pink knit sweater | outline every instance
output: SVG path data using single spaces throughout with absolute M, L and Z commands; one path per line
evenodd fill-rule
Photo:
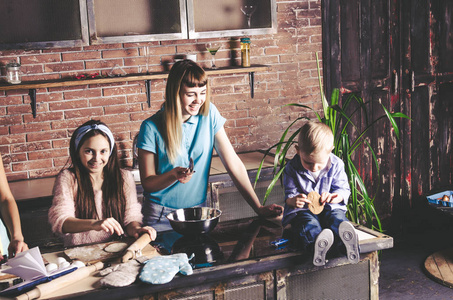
M 69 234 L 69 233 L 64 234 L 62 231 L 63 224 L 68 217 L 75 217 L 75 197 L 77 189 L 77 185 L 74 174 L 70 171 L 66 169 L 60 172 L 56 179 L 53 190 L 53 203 L 49 210 L 48 218 L 53 232 L 63 237 L 64 246 L 72 246 L 86 244 L 105 242 L 111 239 L 111 234 L 104 231 L 97 231 L 93 230 L 85 232 Z M 137 199 L 136 186 L 132 174 L 126 170 L 121 170 L 124 180 L 124 188 L 126 199 L 126 205 L 123 228 L 133 221 L 142 223 L 141 205 Z M 98 216 L 103 220 L 102 209 L 102 191 L 95 191 L 95 203 Z

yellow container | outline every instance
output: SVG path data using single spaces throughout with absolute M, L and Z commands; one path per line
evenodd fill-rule
M 250 65 L 250 38 L 241 38 L 241 63 L 242 67 L 250 67 L 251 63 Z

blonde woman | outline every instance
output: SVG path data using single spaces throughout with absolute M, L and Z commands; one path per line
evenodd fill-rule
M 264 216 L 273 216 L 282 214 L 282 207 L 277 205 L 262 206 L 250 183 L 246 169 L 234 150 L 223 127 L 225 120 L 214 105 L 209 101 L 207 75 L 201 67 L 191 60 L 184 60 L 174 64 L 169 74 L 166 89 L 166 100 L 161 110 L 143 122 L 140 129 L 137 143 L 141 181 L 144 188 L 145 199 L 143 206 L 144 224 L 151 226 L 158 231 L 163 231 L 172 229 L 164 216 L 176 209 L 205 205 L 210 165 L 214 147 L 226 169 L 244 198 L 257 214 Z M 194 162 L 193 172 L 188 168 L 191 158 Z

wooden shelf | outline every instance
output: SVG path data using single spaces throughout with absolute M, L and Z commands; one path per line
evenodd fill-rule
M 149 80 L 164 79 L 168 77 L 168 72 L 161 72 L 163 73 L 141 74 L 133 74 L 124 76 L 86 79 L 80 79 L 80 80 L 72 78 L 52 80 L 34 81 L 24 81 L 20 84 L 16 84 L 0 83 L 0 90 L 36 89 L 41 88 L 75 86 L 95 84 L 113 83 L 134 81 Z M 210 75 L 244 73 L 263 71 L 267 71 L 270 67 L 263 65 L 254 65 L 248 68 L 236 67 L 223 67 L 215 70 L 205 69 L 206 73 Z
M 29 90 L 29 94 L 31 101 L 33 116 L 36 117 L 36 89 L 42 88 L 61 87 L 88 85 L 136 81 L 145 81 L 148 105 L 150 108 L 150 97 L 151 87 L 150 80 L 166 79 L 168 75 L 168 72 L 160 72 L 162 73 L 140 74 L 134 74 L 123 76 L 86 79 L 76 79 L 72 78 L 53 80 L 31 81 L 25 81 L 20 84 L 16 84 L 0 83 L 0 91 L 27 89 Z M 254 96 L 254 73 L 260 71 L 267 71 L 270 66 L 262 65 L 253 65 L 250 67 L 245 68 L 241 67 L 222 67 L 214 70 L 210 69 L 204 69 L 208 75 L 234 74 L 237 73 L 249 73 L 250 86 L 252 99 Z

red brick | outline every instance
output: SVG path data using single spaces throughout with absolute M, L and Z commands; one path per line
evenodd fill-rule
M 50 54 L 44 54 L 25 56 L 21 56 L 21 65 L 24 66 L 28 64 L 37 64 L 53 62 L 60 62 L 61 58 L 59 54 L 57 53 L 52 53 Z
M 71 109 L 82 108 L 86 108 L 88 105 L 89 101 L 85 99 L 83 100 L 74 100 L 68 101 L 54 102 L 49 104 L 49 110 L 51 111 L 55 111 Z
M 69 155 L 69 150 L 65 149 L 50 149 L 52 150 L 42 151 L 30 152 L 28 155 L 29 162 L 30 161 L 42 159 L 47 159 L 49 158 L 54 159 L 59 157 L 63 157 L 67 158 Z
M 74 71 L 84 69 L 84 67 L 83 62 L 63 62 L 65 63 L 60 63 L 54 64 L 56 63 L 50 63 L 45 65 L 45 71 L 48 72 L 61 72 Z
M 33 118 L 32 114 L 26 114 L 23 116 L 24 120 L 25 123 L 36 122 L 40 122 L 56 120 L 60 120 L 64 118 L 63 112 L 48 112 L 44 113 L 38 113 L 36 117 L 37 118 Z
M 103 88 L 103 96 L 105 97 L 121 95 L 130 94 L 141 93 L 141 88 L 143 88 L 139 85 L 126 85 L 128 86 L 123 86 L 107 87 Z
M 51 131 L 41 132 L 31 133 L 27 134 L 27 142 L 42 141 L 52 140 L 55 139 L 63 138 L 67 137 L 67 131 L 65 130 L 49 130 Z
M 30 171 L 29 174 L 30 178 L 39 178 L 52 177 L 57 175 L 61 169 L 61 167 L 54 167 L 50 168 L 47 168 L 43 169 L 35 170 Z
M 124 64 L 126 67 L 135 66 L 141 66 L 142 70 L 142 73 L 146 71 L 146 58 L 144 57 L 132 57 L 128 58 L 124 58 Z M 149 68 L 153 65 L 160 65 L 162 59 L 158 56 L 150 56 L 148 60 Z
M 106 107 L 116 105 L 126 104 L 126 97 L 124 96 L 117 96 L 115 97 L 106 97 L 91 99 L 89 101 L 89 106 L 94 107 L 102 106 Z
M 9 156 L 9 160 L 8 163 L 15 162 L 25 161 L 27 158 L 27 154 L 25 153 L 14 153 Z
M 16 134 L 34 132 L 50 130 L 50 123 L 29 123 L 31 124 L 26 124 L 16 125 L 10 126 L 10 130 L 11 134 Z
M 27 105 L 23 104 L 25 105 L 19 105 L 11 106 L 7 107 L 7 113 L 10 115 L 22 114 L 27 113 L 31 113 L 31 108 L 29 104 Z
M 83 52 L 72 52 L 62 53 L 63 62 L 64 61 L 74 61 L 81 60 L 100 59 L 101 57 L 101 52 L 99 51 L 85 51 Z
M 70 139 L 69 138 L 67 139 L 56 140 L 52 141 L 52 148 L 69 148 Z
M 98 88 L 99 89 L 85 89 L 73 91 L 64 92 L 64 96 L 65 100 L 77 99 L 81 99 L 101 97 L 102 95 L 102 89 Z
M 141 111 L 141 107 L 140 104 L 129 104 L 125 105 L 120 105 L 108 106 L 103 109 L 105 109 L 105 113 L 106 115 L 111 114 L 116 114 L 127 113 L 132 112 Z
M 108 60 L 100 60 L 86 61 L 85 63 L 87 71 L 88 70 L 93 70 L 106 69 L 110 70 L 114 66 L 117 64 L 122 67 L 123 63 L 122 59 L 110 59 Z M 79 68 L 82 69 L 84 68 Z
M 119 49 L 102 51 L 102 58 L 106 59 L 115 58 L 121 58 L 125 57 L 138 56 L 138 49 L 134 48 L 130 48 L 126 49 L 122 48 L 124 49 Z
M 8 134 L 10 135 L 0 136 L 0 145 L 15 144 L 19 143 L 23 143 L 26 141 L 26 137 L 25 134 Z
M 85 109 L 73 110 L 65 111 L 64 114 L 65 118 L 68 119 L 84 117 L 88 120 L 91 118 L 98 118 L 104 114 L 103 109 L 99 107 L 94 107 L 96 108 L 89 108 Z
M 129 114 L 118 114 L 116 115 L 107 115 L 102 117 L 101 120 L 103 122 L 109 126 L 109 127 L 113 124 L 130 122 L 130 118 Z
M 145 103 L 147 100 L 147 98 L 145 94 L 136 94 L 134 95 L 127 95 L 127 103 Z
M 17 163 L 12 163 L 12 170 L 13 172 L 24 171 L 50 168 L 52 167 L 52 160 L 50 159 L 42 159 L 44 160 L 40 160 Z
M 12 145 L 11 150 L 12 153 L 17 153 L 42 150 L 46 150 L 51 149 L 51 142 L 49 141 L 43 141 L 39 142 L 23 143 Z

